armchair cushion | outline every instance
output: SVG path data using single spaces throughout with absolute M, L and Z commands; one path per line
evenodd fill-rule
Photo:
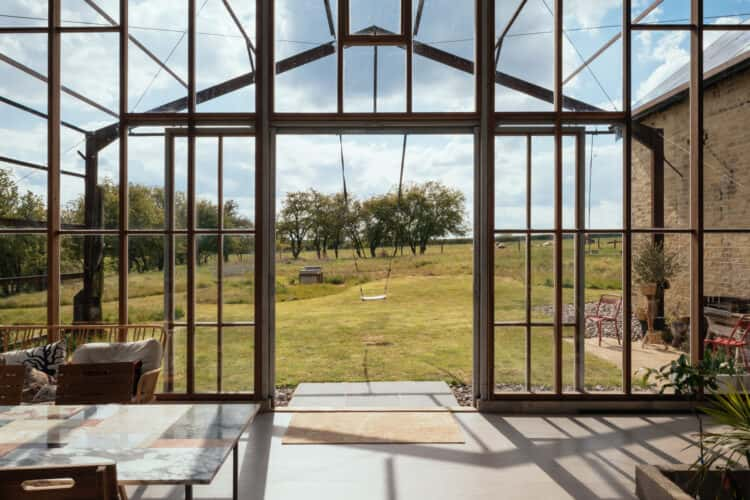
M 59 365 L 64 363 L 66 358 L 66 343 L 64 339 L 54 343 L 22 350 L 11 351 L 4 353 L 0 353 L 0 357 L 7 365 L 18 365 L 23 364 L 41 371 L 50 376 L 56 376 Z
M 71 362 L 75 364 L 88 363 L 141 362 L 141 368 L 144 372 L 156 369 L 161 367 L 162 353 L 161 343 L 155 339 L 147 339 L 142 341 L 115 343 L 90 343 L 82 345 L 76 349 L 72 356 Z

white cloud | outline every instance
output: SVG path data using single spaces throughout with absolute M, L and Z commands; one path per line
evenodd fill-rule
M 688 34 L 683 31 L 678 31 L 656 34 L 652 32 L 644 31 L 637 34 L 638 47 L 636 51 L 636 63 L 643 65 L 647 76 L 641 79 L 635 92 L 636 100 L 640 101 L 659 86 L 662 82 L 687 63 L 690 57 L 689 52 L 685 47 Z

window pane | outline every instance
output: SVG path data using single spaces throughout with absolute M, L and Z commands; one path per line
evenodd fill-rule
M 254 227 L 255 211 L 255 140 L 251 137 L 223 137 L 223 197 L 224 203 L 223 218 L 224 228 L 235 228 L 250 229 Z
M 196 274 L 196 289 L 195 293 L 196 309 L 196 320 L 213 322 L 217 321 L 218 277 L 217 268 L 218 246 L 218 236 L 212 235 L 201 235 L 196 237 L 196 257 L 197 261 Z
M 633 71 L 634 123 L 632 153 L 633 158 L 631 183 L 632 195 L 632 227 L 641 228 L 647 227 L 687 228 L 689 224 L 690 202 L 689 179 L 689 101 L 687 92 L 689 48 L 687 32 L 654 32 L 640 34 L 634 38 L 633 57 Z
M 750 1 L 746 0 L 704 0 L 703 4 L 704 14 L 704 22 L 708 24 L 744 23 L 750 16 Z
M 531 229 L 547 229 L 554 228 L 554 205 L 555 201 L 554 184 L 555 171 L 554 162 L 554 156 L 555 140 L 553 136 L 534 136 L 531 140 Z
M 195 202 L 196 208 L 196 227 L 202 229 L 215 229 L 219 227 L 218 186 L 218 139 L 213 137 L 196 137 L 195 154 L 196 198 Z
M 338 10 L 336 0 L 331 1 L 332 27 L 329 23 L 323 3 L 304 0 L 276 0 L 275 5 L 275 55 L 277 66 L 274 92 L 275 98 L 275 111 L 280 112 L 335 112 L 337 107 L 337 67 L 336 48 L 334 42 Z M 300 64 L 300 55 L 307 51 L 322 46 L 313 60 Z
M 530 278 L 531 294 L 531 314 L 533 320 L 542 321 L 552 321 L 554 314 L 554 235 L 533 235 L 531 242 L 531 274 Z
M 19 0 L 7 0 L 3 6 L 4 16 L 0 16 L 0 27 L 45 27 L 49 24 L 47 18 L 49 2 L 42 0 L 29 1 Z
M 0 228 L 6 227 L 25 228 L 45 226 L 46 220 L 47 174 L 47 120 L 21 108 L 26 107 L 45 114 L 47 110 L 47 84 L 4 62 L 0 64 L 1 97 L 5 100 L 0 104 L 0 189 Z M 0 53 L 10 60 L 32 69 L 42 75 L 46 75 L 47 41 L 46 35 L 13 34 L 0 36 Z M 46 3 L 44 11 L 46 17 Z
M 222 360 L 222 392 L 254 392 L 254 337 L 255 329 L 251 326 L 243 326 L 241 327 L 223 327 L 222 332 L 223 353 Z
M 195 391 L 199 393 L 215 393 L 219 392 L 218 385 L 218 346 L 219 348 L 217 327 L 199 327 L 195 329 L 195 363 L 194 367 L 195 379 Z
M 128 319 L 130 323 L 145 323 L 162 322 L 166 319 L 164 309 L 165 263 L 165 242 L 163 236 L 139 236 L 131 235 L 128 240 L 129 252 L 128 260 L 129 264 L 128 275 Z
M 575 129 L 575 135 L 564 134 L 562 138 L 562 229 L 576 229 L 576 200 L 578 193 L 576 179 L 577 164 L 580 160 L 578 156 L 578 149 L 582 142 L 579 138 L 583 130 Z
M 187 52 L 188 2 L 167 2 L 160 4 L 160 8 L 154 8 L 154 3 L 148 0 L 128 0 L 129 35 L 135 37 L 141 45 L 168 67 L 169 72 L 131 40 L 128 52 L 128 104 L 131 112 L 185 112 L 187 108 L 187 82 L 188 56 Z
M 390 46 L 378 47 L 354 47 L 346 48 L 344 54 L 344 112 L 406 112 L 406 79 L 405 54 L 403 49 Z
M 496 111 L 551 111 L 553 107 L 552 99 L 554 56 L 554 17 L 549 9 L 551 4 L 536 0 L 526 3 L 512 25 L 509 25 L 518 7 L 517 2 L 510 2 L 502 0 L 495 0 L 495 24 L 496 28 L 495 39 L 496 41 L 507 28 L 507 33 L 501 44 L 496 69 L 505 76 L 523 80 L 548 90 L 547 99 L 540 99 L 539 96 L 513 89 L 499 81 L 496 86 Z
M 623 331 L 622 290 L 622 235 L 614 233 L 588 234 L 584 257 L 585 287 L 585 311 L 588 318 L 585 322 L 585 362 L 584 383 L 586 391 L 620 391 L 622 383 L 622 361 L 623 357 L 622 344 Z M 601 325 L 602 339 L 600 346 L 598 332 Z M 637 321 L 633 327 L 633 338 L 637 332 Z
M 84 322 L 96 322 L 117 323 L 119 318 L 119 238 L 112 236 L 86 235 L 88 236 L 63 236 L 60 241 L 61 249 L 61 281 L 60 285 L 61 323 Z
M 577 184 L 575 176 L 576 163 L 580 162 L 579 168 L 585 181 L 584 191 L 582 195 L 582 210 L 586 228 L 622 230 L 622 183 L 623 173 L 621 132 L 619 127 L 608 125 L 577 125 L 565 126 L 565 132 L 571 134 L 563 136 L 563 228 L 568 229 L 575 228 L 575 208 Z
M 687 24 L 690 20 L 690 0 L 664 0 L 656 9 L 650 10 L 644 17 L 645 9 L 652 4 L 646 3 L 638 8 L 634 8 L 632 13 L 634 22 L 641 17 L 640 23 L 649 24 Z
M 526 328 L 522 327 L 495 327 L 494 365 L 495 393 L 522 392 L 526 391 Z
M 64 92 L 60 95 L 62 120 L 90 132 L 85 133 L 62 126 L 60 132 L 61 180 L 62 220 L 64 225 L 93 229 L 118 227 L 119 201 L 119 152 L 117 115 L 119 111 L 119 50 L 117 33 L 64 33 L 61 37 L 61 84 L 82 97 L 77 97 Z M 86 186 L 86 178 L 93 178 L 97 181 Z
M 171 338 L 171 344 L 165 353 L 161 380 L 164 385 L 160 386 L 158 390 L 162 390 L 165 392 L 184 393 L 187 389 L 186 383 L 187 361 L 186 350 L 187 352 L 187 329 L 184 327 L 175 327 L 172 332 Z
M 176 322 L 186 322 L 188 309 L 187 302 L 187 272 L 188 264 L 187 260 L 188 240 L 186 236 L 178 235 L 174 237 L 175 255 L 174 296 L 174 318 Z
M 61 26 L 74 26 L 89 27 L 117 25 L 119 17 L 119 0 L 96 0 L 96 6 L 104 12 L 103 16 L 84 0 L 61 0 Z
M 187 197 L 188 191 L 187 187 L 188 167 L 187 153 L 188 145 L 188 141 L 186 137 L 175 137 L 174 144 L 174 207 L 175 229 L 187 229 Z M 196 159 L 196 170 L 199 163 Z
M 531 330 L 531 388 L 532 392 L 550 392 L 554 390 L 554 377 L 555 343 L 554 330 L 550 327 L 533 327 Z
M 528 138 L 521 136 L 496 136 L 495 144 L 495 229 L 525 229 L 527 225 L 526 218 L 526 208 L 527 188 L 526 184 L 527 170 L 527 142 Z
M 0 312 L 3 324 L 45 324 L 47 319 L 46 307 L 47 303 L 47 284 L 46 235 L 0 235 L 0 253 L 3 257 L 0 261 Z
M 166 207 L 165 178 L 164 180 L 165 166 L 164 137 L 138 136 L 129 136 L 128 141 L 128 177 L 129 217 L 128 221 L 130 229 L 161 229 L 166 227 L 165 211 Z
M 415 0 L 410 0 L 412 5 L 414 32 L 413 83 L 413 111 L 418 112 L 469 112 L 475 109 L 474 95 L 475 89 L 475 81 L 473 70 L 465 71 L 459 70 L 435 59 L 438 53 L 459 58 L 466 68 L 473 68 L 475 50 L 474 43 L 475 18 L 474 1 L 434 0 L 426 3 Z M 418 27 L 416 21 L 420 2 L 424 6 Z
M 603 2 L 592 2 L 584 0 L 567 0 L 564 4 L 563 79 L 563 91 L 565 95 L 607 111 L 622 110 L 622 49 L 621 38 L 610 44 L 610 40 L 622 32 L 622 2 L 618 0 Z M 603 47 L 608 47 L 600 53 Z
M 750 32 L 708 32 L 704 44 L 705 77 L 710 79 L 703 94 L 704 114 L 704 157 L 703 161 L 705 226 L 711 228 L 750 228 L 750 139 L 746 124 L 749 117 L 746 105 L 749 96 L 747 84 L 748 78 L 747 73 L 734 71 L 726 65 L 740 54 L 745 54 L 750 44 Z
M 250 321 L 254 320 L 255 264 L 255 242 L 253 236 L 225 235 L 223 245 L 223 322 Z
M 231 2 L 205 2 L 199 5 L 196 22 L 196 83 L 199 94 L 197 105 L 197 112 L 250 112 L 255 110 L 255 97 L 254 72 L 256 60 L 255 48 L 255 0 L 235 0 Z M 232 79 L 236 83 L 219 92 L 214 94 L 207 100 L 200 98 L 200 92 L 205 89 L 214 87 Z
M 350 12 L 350 34 L 356 34 L 361 31 L 367 30 L 367 34 L 377 34 L 381 31 L 386 30 L 392 33 L 400 33 L 401 13 L 401 0 L 379 0 L 377 3 L 370 0 L 349 0 Z
M 632 359 L 634 390 L 650 390 L 643 383 L 643 368 L 659 368 L 677 358 L 682 354 L 688 354 L 690 345 L 688 330 L 683 329 L 678 332 L 671 327 L 671 322 L 685 318 L 690 315 L 690 234 L 659 234 L 651 235 L 639 234 L 633 236 L 633 266 L 632 271 L 633 293 L 632 299 L 633 311 L 639 321 L 639 328 L 633 328 Z M 655 277 L 665 274 L 657 271 L 662 268 L 669 270 L 666 280 L 654 287 Z M 653 331 L 648 334 L 649 322 L 649 314 L 652 320 Z M 646 293 L 653 297 L 650 308 Z M 661 265 L 662 261 L 670 265 Z
M 494 290 L 495 300 L 495 321 L 526 321 L 526 237 L 522 235 L 498 235 L 495 239 L 495 286 Z

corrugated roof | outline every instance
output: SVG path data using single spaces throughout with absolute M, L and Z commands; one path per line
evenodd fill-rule
M 750 31 L 730 31 L 723 34 L 704 50 L 704 72 L 705 78 L 709 78 L 726 69 L 738 63 L 750 58 Z M 687 89 L 690 76 L 690 64 L 686 63 L 663 81 L 634 105 L 637 113 L 645 112 L 659 103 L 683 90 Z

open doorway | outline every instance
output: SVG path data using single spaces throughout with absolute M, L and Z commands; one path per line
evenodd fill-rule
M 472 135 L 378 134 L 345 134 L 276 136 L 276 307 L 275 335 L 277 404 L 339 406 L 445 406 L 471 402 L 473 286 L 473 213 L 474 139 Z

